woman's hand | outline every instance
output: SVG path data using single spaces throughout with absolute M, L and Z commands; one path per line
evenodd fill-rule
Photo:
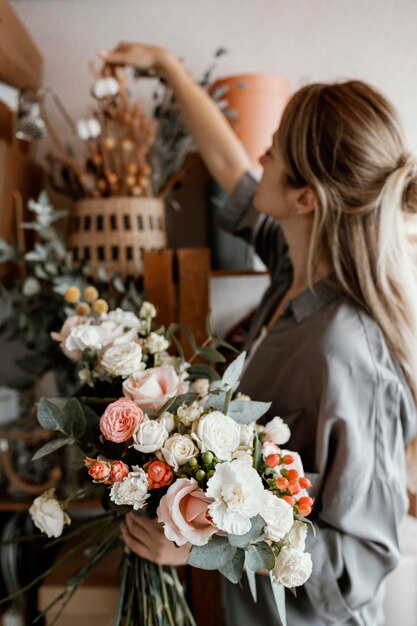
M 158 523 L 156 519 L 152 519 L 132 513 L 128 513 L 122 526 L 122 537 L 125 543 L 134 553 L 143 558 L 161 565 L 172 565 L 177 566 L 186 564 L 189 554 L 191 548 L 191 544 L 187 544 L 179 548 L 165 537 L 162 524 Z
M 116 66 L 131 66 L 143 72 L 152 74 L 152 70 L 157 71 L 162 70 L 165 62 L 171 55 L 166 49 L 160 47 L 138 43 L 121 42 L 117 47 L 112 50 L 100 50 L 99 54 L 107 65 Z

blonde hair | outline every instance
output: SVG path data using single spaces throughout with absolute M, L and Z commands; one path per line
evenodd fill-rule
M 292 97 L 283 114 L 278 135 L 279 144 L 286 168 L 288 184 L 293 187 L 313 186 L 319 199 L 315 212 L 309 255 L 309 279 L 311 285 L 315 265 L 323 258 L 330 262 L 340 289 L 365 310 L 379 325 L 390 350 L 400 365 L 417 404 L 417 275 L 407 231 L 407 213 L 417 212 L 417 160 L 405 150 L 401 129 L 394 109 L 380 93 L 359 80 L 343 83 L 306 85 Z M 409 483 L 414 492 L 417 486 L 417 437 L 408 447 Z

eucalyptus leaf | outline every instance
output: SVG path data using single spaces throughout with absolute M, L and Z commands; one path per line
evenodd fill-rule
M 212 321 L 212 314 L 211 309 L 207 314 L 205 322 L 205 326 L 206 332 L 208 337 L 213 337 L 214 335 L 214 331 Z
M 250 546 L 247 552 L 247 563 L 248 567 L 254 571 L 264 570 L 262 569 L 272 570 L 275 564 L 275 559 L 274 554 L 270 546 L 266 542 L 262 542 Z
M 287 626 L 286 612 L 285 595 L 285 588 L 280 584 L 275 583 L 272 579 L 271 574 L 270 576 L 271 584 L 275 603 L 277 610 L 279 618 L 282 622 L 276 626 Z
M 231 561 L 230 561 L 224 566 L 219 569 L 220 573 L 233 583 L 237 583 L 241 580 L 243 572 L 245 558 L 245 554 L 244 550 L 239 548 Z
M 199 347 L 197 351 L 200 356 L 209 361 L 212 361 L 218 363 L 224 363 L 226 360 L 222 354 L 216 350 L 209 347 L 203 346 Z
M 188 374 L 188 380 L 195 380 L 199 378 L 207 378 L 211 381 L 220 380 L 219 374 L 211 367 L 205 364 L 194 364 L 190 366 L 186 370 Z
M 63 437 L 61 438 L 57 438 L 52 440 L 48 442 L 39 449 L 35 453 L 32 458 L 32 461 L 35 461 L 48 455 L 52 453 L 58 449 L 67 445 L 72 445 L 75 441 L 75 439 L 71 437 Z
M 42 398 L 39 403 L 37 415 L 37 419 L 42 427 L 48 430 L 55 430 L 65 432 L 66 418 L 63 411 L 55 404 L 46 398 Z
M 80 437 L 84 434 L 86 427 L 86 420 L 83 409 L 77 398 L 70 398 L 66 404 L 63 411 L 66 419 L 65 430 L 68 434 L 78 439 Z
M 229 386 L 231 388 L 235 387 L 238 383 L 242 374 L 246 356 L 246 352 L 242 352 L 228 367 L 225 371 L 222 378 L 222 383 Z
M 180 324 L 181 330 L 183 331 L 187 338 L 190 344 L 193 353 L 196 353 L 198 350 L 197 344 L 195 340 L 194 336 L 190 330 L 186 325 L 182 324 Z
M 228 537 L 230 544 L 239 548 L 246 548 L 251 544 L 257 541 L 263 534 L 263 530 L 265 526 L 265 520 L 259 515 L 256 516 L 251 519 L 251 528 L 248 532 L 243 535 L 229 535 Z
M 188 564 L 201 569 L 210 570 L 216 570 L 225 567 L 228 562 L 232 561 L 236 553 L 237 548 L 231 545 L 226 538 L 213 535 L 207 544 L 203 546 L 193 546 L 188 559 Z
M 223 412 L 225 406 L 226 398 L 226 393 L 222 391 L 218 394 L 210 395 L 204 404 L 204 408 L 205 410 L 209 408 Z
M 228 415 L 231 417 L 237 422 L 241 424 L 248 424 L 257 420 L 267 412 L 271 406 L 271 402 L 263 402 L 239 400 L 234 400 L 229 404 Z

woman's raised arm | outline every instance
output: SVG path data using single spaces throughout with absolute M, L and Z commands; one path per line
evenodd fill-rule
M 243 146 L 231 128 L 225 117 L 204 90 L 193 80 L 177 57 L 167 50 L 157 47 L 143 44 L 131 43 L 121 43 L 112 51 L 101 51 L 100 55 L 107 64 L 121 66 L 131 66 L 141 70 L 145 73 L 154 70 L 162 74 L 172 88 L 178 101 L 185 120 L 200 153 L 209 171 L 226 192 L 231 192 L 241 177 L 251 166 L 251 162 Z

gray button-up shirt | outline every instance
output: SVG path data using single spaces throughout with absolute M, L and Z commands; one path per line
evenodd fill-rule
M 404 446 L 416 433 L 416 407 L 401 371 L 389 352 L 379 327 L 361 308 L 344 296 L 328 281 L 320 281 L 313 291 L 307 290 L 287 305 L 283 316 L 277 320 L 252 357 L 241 383 L 241 390 L 257 400 L 272 401 L 269 417 L 299 414 L 291 425 L 291 438 L 285 446 L 300 453 L 307 473 L 314 485 L 311 493 L 316 499 L 312 517 L 317 535 L 309 531 L 307 550 L 312 554 L 313 574 L 296 599 L 287 593 L 288 626 L 316 625 L 344 625 L 381 626 L 384 622 L 381 607 L 384 577 L 398 562 L 398 526 L 408 508 Z M 247 173 L 230 196 L 222 217 L 222 226 L 252 242 L 271 273 L 271 283 L 254 318 L 248 341 L 249 349 L 262 327 L 270 318 L 291 283 L 292 269 L 283 235 L 275 220 L 256 212 L 251 203 L 258 183 Z M 276 616 L 268 579 L 258 576 L 259 601 L 255 606 L 245 587 L 227 585 L 226 616 L 230 625 L 253 626 L 276 623 Z

